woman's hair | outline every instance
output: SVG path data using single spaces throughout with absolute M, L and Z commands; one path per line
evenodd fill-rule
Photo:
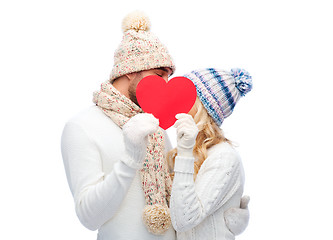
M 225 142 L 232 143 L 227 139 L 225 138 L 222 131 L 208 114 L 206 110 L 199 99 L 197 97 L 194 107 L 197 111 L 194 117 L 194 120 L 199 130 L 196 140 L 196 143 L 193 150 L 193 153 L 196 160 L 194 163 L 194 176 L 197 175 L 201 166 L 207 157 L 207 150 L 218 143 Z M 173 170 L 174 166 L 175 158 L 177 155 L 177 150 L 176 148 L 167 153 L 167 159 L 170 170 Z M 171 175 L 173 178 L 173 173 Z

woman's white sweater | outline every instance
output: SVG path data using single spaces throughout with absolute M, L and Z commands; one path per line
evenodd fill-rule
M 142 212 L 145 205 L 145 200 L 141 184 L 140 176 L 136 170 L 126 165 L 124 159 L 128 157 L 125 150 L 122 130 L 96 106 L 92 106 L 71 119 L 65 126 L 62 137 L 62 152 L 64 164 L 69 185 L 74 198 L 76 212 L 79 219 L 84 226 L 91 230 L 98 230 L 98 240 L 107 240 L 111 239 L 124 240 L 141 240 L 143 239 L 148 240 L 152 239 L 157 240 L 175 240 L 175 233 L 172 227 L 164 234 L 159 237 L 148 232 L 142 221 Z
M 244 185 L 244 173 L 240 157 L 236 151 L 229 143 L 224 142 L 214 146 L 208 150 L 208 156 L 201 167 L 195 181 L 193 179 L 194 158 L 176 156 L 175 167 L 174 169 L 175 173 L 173 184 L 170 207 L 172 223 L 177 233 L 177 239 L 182 240 L 213 240 L 217 239 L 226 240 L 234 239 L 234 235 L 228 229 L 225 223 L 224 212 L 231 207 L 239 207 Z

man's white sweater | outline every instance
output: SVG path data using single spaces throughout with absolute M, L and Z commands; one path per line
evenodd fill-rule
M 74 198 L 76 212 L 79 219 L 84 226 L 91 230 L 98 230 L 98 240 L 114 239 L 121 240 L 149 239 L 172 240 L 176 239 L 175 233 L 172 227 L 164 234 L 160 236 L 154 235 L 148 232 L 142 221 L 142 212 L 145 205 L 145 200 L 141 184 L 141 180 L 138 172 L 124 163 L 123 159 L 128 157 L 125 150 L 122 130 L 96 106 L 92 106 L 78 114 L 67 123 L 64 129 L 62 137 L 62 152 L 64 164 L 69 185 Z M 170 144 L 165 149 L 170 150 Z

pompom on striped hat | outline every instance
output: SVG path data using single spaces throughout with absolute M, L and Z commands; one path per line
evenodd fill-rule
M 230 72 L 223 70 L 212 68 L 205 68 L 207 69 L 195 70 L 183 76 L 186 77 L 192 81 L 195 85 L 197 90 L 197 95 L 206 109 L 208 113 L 214 120 L 219 127 L 225 119 L 232 113 L 235 106 L 241 97 L 251 91 L 252 87 L 252 78 L 246 70 L 238 68 L 232 69 Z

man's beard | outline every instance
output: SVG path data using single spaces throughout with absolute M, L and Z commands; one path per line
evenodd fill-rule
M 140 107 L 140 106 L 137 99 L 136 94 L 136 88 L 135 84 L 131 84 L 129 87 L 129 96 L 130 100 L 136 104 L 136 105 Z

